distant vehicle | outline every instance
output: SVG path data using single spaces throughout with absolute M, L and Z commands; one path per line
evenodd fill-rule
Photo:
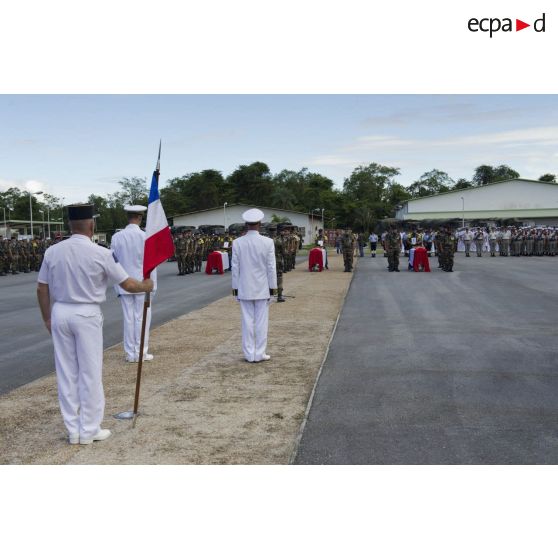
M 228 226 L 228 233 L 233 235 L 238 236 L 245 230 L 246 226 L 244 222 L 242 223 L 234 223 Z
M 199 227 L 198 225 L 198 230 L 204 234 L 213 235 L 222 235 L 226 233 L 226 230 L 224 226 L 220 225 L 200 225 Z

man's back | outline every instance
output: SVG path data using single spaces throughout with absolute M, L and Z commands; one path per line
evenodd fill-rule
M 104 303 L 107 284 L 114 283 L 122 283 L 128 276 L 120 266 L 116 266 L 111 252 L 93 243 L 87 236 L 75 234 L 69 239 L 50 247 L 45 254 L 38 281 L 49 284 L 53 300 L 58 302 L 75 303 Z
M 111 250 L 115 255 L 117 260 L 131 277 L 139 281 L 143 280 L 143 265 L 145 242 L 146 233 L 136 224 L 129 224 L 126 228 L 116 233 L 113 237 L 111 243 Z M 116 287 L 118 294 L 130 294 L 118 285 Z M 156 290 L 156 269 L 150 274 L 155 284 L 154 290 Z
M 234 241 L 232 253 L 232 289 L 238 289 L 238 298 L 242 300 L 257 300 L 270 298 L 270 289 L 277 289 L 276 266 L 274 244 L 273 240 L 262 236 L 253 229 Z

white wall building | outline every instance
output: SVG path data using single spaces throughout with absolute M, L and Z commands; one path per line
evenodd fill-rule
M 242 215 L 245 211 L 253 207 L 257 207 L 264 212 L 264 222 L 271 222 L 273 215 L 282 218 L 288 218 L 293 225 L 297 226 L 304 231 L 304 237 L 303 241 L 306 245 L 312 242 L 312 238 L 323 225 L 321 212 L 310 214 L 294 211 L 265 207 L 237 204 L 229 206 L 215 208 L 184 214 L 176 215 L 171 218 L 173 226 L 189 226 L 198 227 L 201 225 L 218 225 L 227 227 L 234 223 L 243 223 Z M 310 232 L 314 230 L 314 235 Z
M 403 204 L 396 214 L 396 218 L 403 220 L 418 220 L 450 219 L 479 220 L 514 219 L 527 224 L 558 224 L 558 184 L 524 179 L 513 179 L 494 183 L 483 186 L 458 190 L 446 193 L 409 200 Z

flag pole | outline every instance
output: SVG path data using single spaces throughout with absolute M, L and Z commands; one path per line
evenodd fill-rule
M 118 419 L 133 419 L 132 428 L 135 428 L 138 412 L 142 369 L 143 363 L 147 315 L 148 310 L 150 306 L 150 292 L 145 293 L 143 311 L 140 345 L 137 370 L 135 394 L 133 411 L 124 411 L 113 416 Z M 160 141 L 157 163 L 155 173 L 158 186 L 160 171 L 161 141 Z M 150 273 L 144 278 L 145 279 L 150 278 Z
M 136 420 L 138 415 L 139 401 L 141 378 L 143 359 L 144 347 L 145 341 L 146 323 L 147 313 L 150 306 L 150 293 L 146 293 L 144 303 L 140 346 L 137 373 L 135 395 L 133 413 L 133 422 L 132 427 L 135 428 Z

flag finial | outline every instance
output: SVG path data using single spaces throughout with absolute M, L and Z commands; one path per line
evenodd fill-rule
M 160 170 L 160 166 L 161 148 L 162 141 L 160 138 L 160 143 L 159 147 L 157 163 L 156 168 L 157 172 L 161 171 Z

